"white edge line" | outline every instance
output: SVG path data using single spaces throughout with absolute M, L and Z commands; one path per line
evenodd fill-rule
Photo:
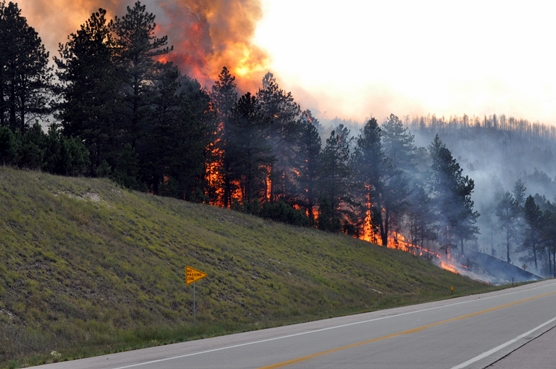
M 493 354 L 502 349 L 512 344 L 529 335 L 535 331 L 551 323 L 556 321 L 556 316 L 548 321 L 545 322 L 529 331 L 524 333 L 509 341 L 498 346 L 475 357 L 463 363 L 456 366 L 452 367 L 452 369 L 461 369 L 466 367 L 473 363 L 474 363 Z
M 381 320 L 419 313 L 468 303 L 479 300 L 477 299 L 473 299 L 450 304 L 444 305 L 403 313 L 376 318 L 368 320 L 350 323 L 308 331 L 282 336 L 256 341 L 248 342 L 240 344 L 187 354 L 139 363 L 113 368 L 111 369 L 125 369 L 130 368 L 188 357 L 247 346 L 300 336 L 315 333 L 352 326 L 355 325 L 364 324 Z M 510 292 L 501 295 L 497 295 L 480 298 L 479 299 L 483 300 L 489 299 L 502 296 L 506 296 L 518 293 L 531 291 L 532 290 L 551 286 L 555 283 L 534 287 L 529 289 Z M 533 331 L 538 329 L 556 319 L 556 318 L 524 334 L 526 335 Z M 451 369 L 463 368 L 463 366 L 456 366 Z M 466 364 L 467 362 L 459 365 Z

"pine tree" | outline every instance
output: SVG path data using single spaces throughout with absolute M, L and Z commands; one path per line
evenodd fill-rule
M 361 214 L 359 218 L 364 218 L 366 222 L 371 222 L 371 229 L 378 230 L 382 244 L 387 247 L 389 234 L 399 225 L 402 216 L 408 205 L 407 199 L 409 195 L 408 181 L 400 169 L 395 166 L 393 160 L 385 155 L 383 144 L 383 131 L 378 126 L 377 121 L 373 118 L 364 126 L 358 138 L 353 161 L 353 165 L 356 175 L 357 186 L 362 194 L 359 201 L 363 208 L 365 215 Z M 394 147 L 398 145 L 397 136 L 392 136 L 388 142 L 389 146 Z M 365 224 L 365 228 L 369 229 L 369 224 Z
M 409 200 L 410 203 L 408 213 L 409 237 L 412 243 L 421 247 L 425 247 L 428 241 L 433 241 L 437 239 L 437 230 L 435 225 L 437 222 L 437 216 L 435 212 L 433 201 L 422 187 L 417 187 L 411 194 Z
M 14 134 L 8 127 L 4 127 L 0 126 L 0 165 L 10 165 L 16 163 L 17 149 L 17 142 L 16 138 Z
M 61 121 L 64 135 L 81 139 L 91 154 L 91 163 L 90 174 L 94 174 L 104 160 L 114 166 L 121 146 L 118 136 L 122 133 L 116 126 L 116 117 L 119 111 L 118 98 L 118 90 L 120 82 L 114 59 L 115 44 L 106 17 L 106 10 L 100 8 L 82 25 L 78 31 L 68 36 L 69 41 L 65 44 L 60 44 L 59 51 L 60 57 L 54 57 L 58 69 L 57 74 L 60 83 L 56 88 L 62 99 L 58 105 L 59 113 L 58 117 Z
M 124 109 L 122 113 L 122 124 L 120 128 L 124 129 L 127 135 L 127 141 L 134 149 L 143 131 L 148 123 L 149 109 L 154 93 L 154 82 L 160 74 L 158 72 L 161 64 L 155 59 L 170 52 L 173 48 L 167 46 L 168 40 L 167 36 L 159 37 L 155 36 L 156 25 L 155 20 L 155 15 L 146 11 L 146 6 L 137 1 L 133 7 L 127 7 L 127 13 L 122 17 L 115 17 L 114 22 L 110 23 L 110 29 L 114 35 L 116 46 L 115 58 L 122 82 L 120 88 Z
M 330 214 L 324 213 L 329 219 L 341 219 L 341 215 L 346 216 L 349 212 L 347 205 L 352 201 L 349 196 L 350 192 L 350 185 L 352 178 L 352 169 L 350 165 L 350 145 L 352 140 L 350 137 L 350 130 L 341 124 L 331 132 L 330 136 L 326 141 L 326 145 L 321 154 L 321 159 L 322 167 L 320 182 L 321 201 L 326 199 L 326 206 L 330 206 Z M 323 224 L 324 220 L 320 221 L 321 212 L 319 209 L 319 224 Z M 322 208 L 322 203 L 318 205 Z M 337 224 L 334 220 L 333 224 Z
M 168 151 L 171 153 L 169 167 L 171 176 L 176 179 L 177 187 L 177 196 L 182 199 L 197 202 L 207 202 L 208 184 L 205 177 L 206 167 L 212 158 L 212 154 L 209 149 L 210 145 L 216 138 L 216 123 L 215 115 L 210 106 L 210 96 L 200 85 L 196 80 L 183 76 L 180 81 L 179 93 L 180 99 L 180 111 L 174 131 L 174 148 Z
M 227 148 L 226 155 L 230 158 L 235 178 L 239 180 L 242 193 L 243 207 L 264 197 L 266 190 L 266 180 L 270 167 L 275 161 L 271 147 L 267 142 L 265 132 L 269 124 L 262 112 L 257 98 L 248 92 L 239 99 L 232 112 L 229 130 L 230 134 L 230 143 Z
M 518 201 L 514 198 L 510 192 L 505 192 L 502 196 L 497 205 L 495 211 L 496 215 L 498 218 L 500 227 L 504 232 L 506 248 L 506 258 L 508 263 L 511 263 L 510 254 L 511 241 L 514 241 L 517 234 L 517 222 L 519 215 L 519 208 Z
M 238 95 L 235 80 L 235 76 L 231 75 L 228 69 L 224 66 L 216 81 L 212 87 L 212 91 L 210 95 L 212 101 L 217 112 L 218 122 L 221 123 L 225 123 L 230 116 L 233 108 L 238 100 Z
M 305 111 L 303 115 L 301 136 L 299 142 L 299 146 L 294 159 L 297 186 L 295 194 L 297 205 L 303 207 L 311 222 L 314 222 L 314 214 L 313 212 L 318 201 L 318 185 L 320 177 L 321 167 L 320 157 L 321 153 L 321 139 L 318 131 L 319 123 L 317 119 L 312 116 L 310 111 Z
M 362 129 L 356 140 L 356 145 L 354 154 L 352 160 L 352 164 L 360 206 L 360 211 L 359 218 L 363 220 L 362 228 L 370 231 L 373 235 L 378 233 L 380 224 L 382 224 L 382 207 L 380 194 L 384 191 L 383 177 L 387 164 L 384 154 L 381 141 L 382 135 L 382 131 L 375 118 L 371 118 Z
M 232 168 L 231 169 L 232 161 L 229 155 L 225 155 L 230 143 L 230 120 L 233 108 L 236 104 L 238 100 L 238 95 L 235 80 L 235 76 L 231 75 L 226 67 L 223 68 L 212 88 L 211 100 L 217 115 L 217 138 L 215 143 L 211 144 L 210 149 L 212 156 L 208 165 L 209 187 L 209 196 L 211 203 L 221 203 L 226 209 L 230 206 L 233 189 Z M 223 194 L 219 194 L 219 188 L 223 188 Z
M 542 217 L 542 212 L 539 206 L 536 202 L 533 196 L 529 195 L 525 201 L 523 212 L 526 228 L 523 244 L 523 249 L 527 252 L 527 256 L 525 256 L 525 260 L 533 260 L 536 269 L 538 269 L 538 253 L 541 239 Z
M 412 174 L 415 170 L 415 148 L 414 137 L 403 124 L 399 118 L 392 113 L 387 120 L 382 125 L 382 143 L 385 156 L 389 158 L 393 166 L 403 171 L 404 174 Z
M 458 245 L 453 242 L 459 240 L 461 248 L 460 252 L 464 254 L 464 241 L 472 239 L 479 231 L 475 223 L 480 214 L 473 209 L 474 203 L 471 199 L 471 195 L 474 189 L 474 181 L 467 176 L 463 176 L 463 171 L 450 151 L 440 139 L 437 134 L 429 147 L 432 163 L 429 186 L 435 203 L 439 224 L 442 246 L 448 252 L 449 247 Z
M 154 81 L 152 98 L 147 117 L 149 124 L 144 126 L 141 135 L 141 139 L 137 144 L 137 150 L 140 155 L 142 176 L 150 191 L 157 195 L 161 194 L 161 186 L 165 183 L 164 176 L 170 176 L 170 168 L 176 158 L 174 152 L 182 143 L 180 139 L 182 135 L 181 130 L 187 128 L 182 126 L 181 121 L 182 102 L 185 98 L 183 93 L 178 93 L 181 87 L 180 80 L 180 74 L 177 68 L 169 63 L 161 66 Z M 173 196 L 179 196 L 175 193 L 167 194 Z
M 549 209 L 545 210 L 542 217 L 542 221 L 541 238 L 546 249 L 548 258 L 547 262 L 548 266 L 549 275 L 556 278 L 556 208 L 553 203 L 549 203 Z
M 276 161 L 271 167 L 271 187 L 269 191 L 271 195 L 271 201 L 277 201 L 285 198 L 290 190 L 292 190 L 294 181 L 292 172 L 289 170 L 292 161 L 298 148 L 298 141 L 302 132 L 302 128 L 299 120 L 301 111 L 299 106 L 294 100 L 292 95 L 279 88 L 276 78 L 271 73 L 267 73 L 263 79 L 262 83 L 263 85 L 256 95 L 261 107 L 261 112 L 270 122 L 267 129 L 267 137 L 272 149 L 272 154 L 276 157 Z
M 39 116 L 48 114 L 49 110 L 48 104 L 52 69 L 48 64 L 49 53 L 45 49 L 41 39 L 33 28 L 28 25 L 26 20 L 21 14 L 21 10 L 12 1 L 7 4 L 3 0 L 0 4 L 0 126 L 9 126 L 13 131 L 18 130 L 22 132 L 29 128 L 30 122 Z

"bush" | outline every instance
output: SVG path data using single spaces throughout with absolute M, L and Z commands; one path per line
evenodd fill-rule
M 302 210 L 296 210 L 290 205 L 282 201 L 272 203 L 265 203 L 261 211 L 261 217 L 288 224 L 307 227 L 311 225 L 310 219 L 306 216 Z

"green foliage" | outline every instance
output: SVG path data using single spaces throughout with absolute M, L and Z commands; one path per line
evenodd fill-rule
M 475 224 L 480 214 L 473 209 L 474 203 L 471 199 L 471 195 L 474 189 L 474 181 L 468 176 L 463 176 L 463 170 L 453 157 L 451 152 L 441 140 L 437 134 L 429 147 L 430 154 L 432 161 L 431 176 L 429 184 L 436 207 L 437 214 L 440 221 L 439 228 L 443 247 L 458 247 L 457 241 L 460 240 L 461 250 L 463 254 L 464 241 L 472 239 L 479 231 Z
M 322 197 L 319 202 L 319 206 L 317 222 L 317 228 L 321 230 L 326 231 L 337 233 L 341 231 L 342 227 L 341 221 L 339 216 L 332 206 L 328 198 L 329 197 Z
M 12 131 L 7 127 L 0 127 L 0 162 L 4 165 L 15 164 L 16 160 L 16 156 L 18 151 L 16 138 Z
M 526 227 L 525 231 L 525 235 L 523 243 L 523 249 L 527 252 L 527 256 L 523 259 L 525 260 L 534 262 L 535 268 L 538 268 L 539 251 L 541 240 L 541 234 L 543 219 L 543 214 L 539 206 L 536 202 L 533 196 L 530 195 L 526 198 L 523 210 L 523 215 Z
M 319 184 L 321 165 L 321 139 L 318 131 L 319 123 L 317 119 L 312 116 L 311 112 L 307 110 L 302 115 L 301 131 L 301 136 L 299 140 L 299 148 L 293 161 L 296 175 L 296 186 L 294 194 L 295 203 L 304 208 L 309 215 L 311 222 L 314 222 L 313 215 L 313 211 L 318 201 Z
M 248 92 L 240 97 L 232 112 L 228 128 L 226 154 L 231 159 L 229 165 L 231 177 L 239 181 L 244 203 L 250 203 L 264 196 L 266 183 L 266 179 L 269 174 L 269 168 L 275 161 L 270 145 L 265 136 L 265 132 L 271 122 L 263 116 L 258 100 Z
M 299 226 L 303 226 L 307 227 L 312 225 L 309 219 L 302 210 L 296 210 L 290 205 L 282 201 L 274 203 L 265 203 L 262 208 L 260 216 L 264 218 L 273 220 L 288 224 Z
M 125 146 L 118 157 L 116 169 L 115 168 L 111 177 L 115 182 L 124 187 L 134 189 L 143 189 L 140 183 L 137 179 L 139 171 L 139 161 L 138 156 L 132 146 L 128 142 Z
M 517 222 L 520 215 L 520 210 L 518 200 L 515 199 L 510 192 L 505 192 L 501 197 L 496 207 L 495 212 L 499 222 L 500 227 L 504 233 L 506 246 L 506 260 L 509 264 L 511 262 L 510 255 L 510 247 L 512 242 L 514 242 L 518 234 L 518 224 Z
M 0 368 L 11 362 L 21 366 L 42 364 L 53 360 L 52 351 L 61 352 L 63 360 L 220 334 L 229 333 L 450 297 L 449 286 L 454 285 L 460 294 L 484 291 L 492 288 L 442 270 L 407 253 L 378 247 L 345 235 L 335 235 L 307 228 L 292 227 L 224 209 L 122 190 L 106 179 L 70 178 L 0 167 L 0 233 L 2 237 L 0 254 Z M 196 332 L 192 326 L 192 290 L 184 284 L 184 265 L 194 266 L 210 275 L 196 286 L 198 307 Z
M 23 133 L 28 127 L 30 116 L 39 116 L 48 113 L 48 106 L 50 82 L 52 69 L 48 64 L 49 55 L 36 31 L 27 24 L 26 18 L 21 15 L 21 11 L 18 7 L 17 3 L 0 1 L 0 126 L 7 126 L 14 131 L 18 130 Z
M 115 41 L 109 29 L 109 22 L 106 18 L 106 10 L 98 9 L 75 33 L 69 34 L 67 43 L 60 45 L 59 56 L 54 58 L 57 66 L 57 75 L 60 82 L 55 88 L 61 100 L 58 104 L 59 116 L 65 137 L 80 137 L 91 154 L 91 165 L 90 174 L 94 174 L 103 161 L 109 161 L 114 164 L 114 153 L 118 148 L 121 138 L 121 132 L 115 129 L 117 122 L 116 118 L 122 105 L 118 94 L 118 90 L 121 80 L 114 61 Z
M 337 228 L 341 213 L 346 211 L 344 205 L 350 202 L 349 196 L 350 194 L 353 171 L 350 161 L 350 147 L 352 140 L 349 129 L 341 124 L 336 129 L 331 132 L 330 136 L 326 141 L 326 145 L 321 154 L 321 165 L 320 192 L 321 198 L 326 199 L 326 206 L 329 206 L 325 214 L 331 213 L 325 217 L 333 219 L 331 225 L 326 227 L 329 231 Z M 338 229 L 341 229 L 341 222 Z M 322 207 L 324 205 L 318 204 Z
M 125 131 L 124 142 L 129 143 L 135 148 L 143 131 L 149 124 L 149 107 L 155 94 L 154 86 L 158 79 L 161 65 L 155 61 L 155 57 L 169 53 L 173 49 L 167 46 L 168 36 L 156 37 L 155 32 L 155 14 L 147 12 L 146 7 L 137 0 L 132 7 L 128 6 L 126 14 L 122 17 L 116 16 L 108 26 L 114 36 L 116 45 L 114 59 L 120 78 L 121 83 L 118 90 L 123 104 L 121 125 Z
M 269 72 L 262 78 L 262 87 L 257 91 L 256 95 L 260 108 L 260 112 L 268 124 L 265 131 L 267 142 L 270 148 L 270 152 L 274 159 L 270 167 L 271 176 L 273 180 L 273 184 L 270 189 L 270 201 L 276 201 L 280 198 L 285 198 L 291 189 L 293 180 L 291 170 L 289 170 L 290 164 L 295 156 L 295 150 L 302 131 L 302 126 L 299 121 L 299 116 L 301 112 L 299 104 L 295 102 L 291 92 L 286 92 L 280 88 L 275 77 Z
M 47 138 L 39 124 L 35 123 L 24 135 L 20 135 L 21 142 L 18 161 L 18 166 L 29 169 L 41 169 L 45 163 L 45 159 L 47 142 Z
M 43 169 L 50 173 L 71 176 L 77 176 L 85 173 L 90 163 L 89 158 L 89 152 L 83 143 L 77 138 L 65 137 L 60 134 L 55 125 L 52 125 L 49 130 L 46 142 L 46 149 Z

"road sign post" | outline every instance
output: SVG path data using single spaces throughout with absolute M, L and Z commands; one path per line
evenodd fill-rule
M 194 329 L 196 329 L 196 293 L 195 282 L 208 276 L 207 275 L 207 274 L 203 272 L 188 266 L 186 266 L 185 272 L 186 280 L 186 284 L 193 284 L 194 288 L 193 295 L 194 299 L 193 308 L 194 326 Z

